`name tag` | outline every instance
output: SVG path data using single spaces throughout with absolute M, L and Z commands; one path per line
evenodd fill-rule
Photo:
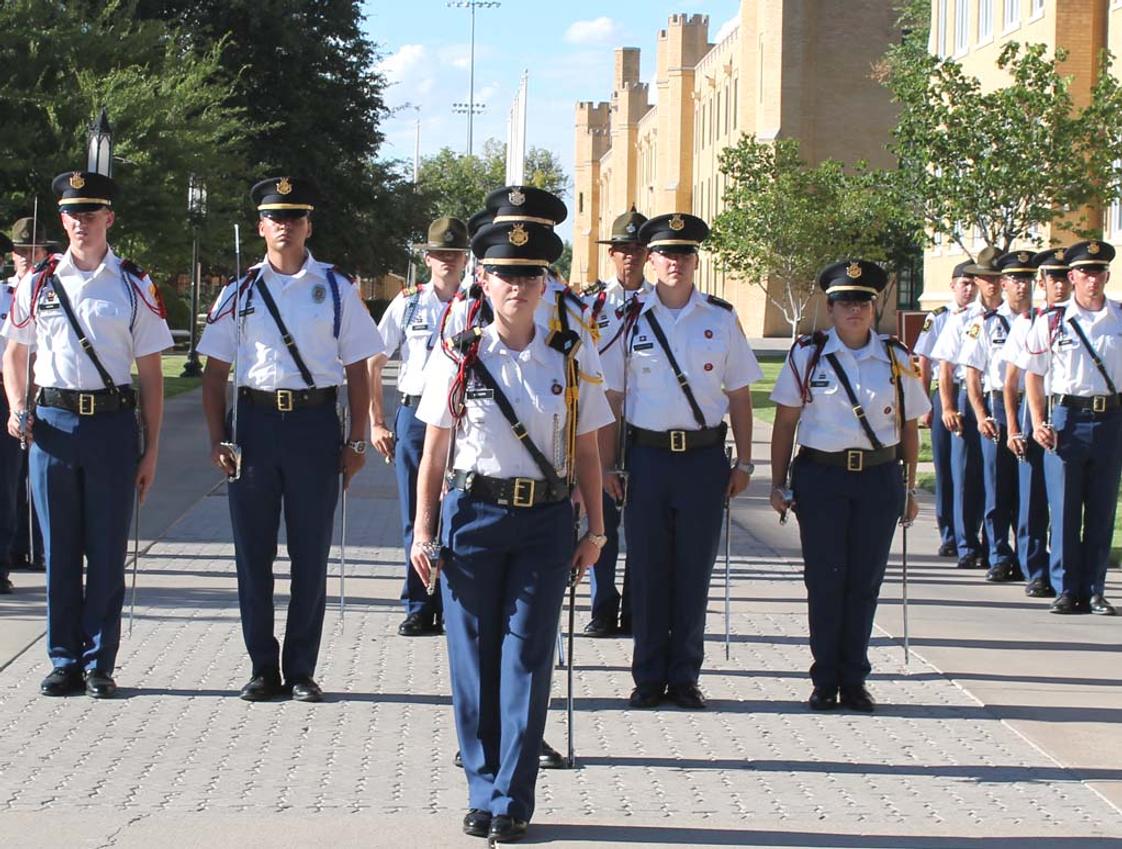
M 494 396 L 494 392 L 492 389 L 480 387 L 481 388 L 470 388 L 466 390 L 465 399 L 469 401 L 484 400 L 493 400 Z
M 830 386 L 830 381 L 826 378 L 818 378 L 811 380 L 810 385 L 813 388 L 825 388 Z
M 409 329 L 412 331 L 427 331 L 431 330 L 430 325 L 426 323 L 417 323 L 412 325 Z
M 1067 336 L 1063 336 L 1058 339 L 1056 343 L 1057 347 L 1069 347 L 1075 344 L 1075 340 L 1072 338 Z
M 244 317 L 253 314 L 256 308 L 251 306 L 242 310 L 239 315 Z
M 610 322 L 608 318 L 601 318 L 598 322 L 598 327 L 603 328 L 608 326 Z
M 644 343 L 638 343 L 634 344 L 632 350 L 635 351 L 642 351 L 650 349 L 654 347 L 654 342 L 646 342 Z
M 61 309 L 61 304 L 56 301 L 54 302 L 40 302 L 37 308 L 38 313 L 47 312 Z

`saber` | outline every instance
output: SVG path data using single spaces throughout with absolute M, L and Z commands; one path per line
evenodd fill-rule
M 792 436 L 792 445 L 788 462 L 782 494 L 787 507 L 780 515 L 779 519 L 780 525 L 786 525 L 788 520 L 788 515 L 794 500 L 794 494 L 791 486 L 792 474 L 792 468 L 796 453 L 798 444 L 797 438 L 801 424 L 801 417 L 796 423 Z
M 28 346 L 25 368 L 25 408 L 18 416 L 20 433 L 20 446 L 22 450 L 29 451 L 30 443 L 30 421 L 33 399 L 32 362 L 33 352 L 31 346 Z M 28 472 L 25 481 L 28 522 L 28 545 L 29 567 L 35 567 L 34 511 L 31 486 L 30 464 L 29 456 L 27 460 Z M 38 247 L 37 235 L 38 198 L 36 195 L 33 205 L 31 260 L 32 264 L 32 282 L 34 279 L 34 263 Z
M 346 556 L 347 510 L 347 490 L 345 476 L 345 471 L 340 469 L 341 501 L 340 554 L 339 607 L 339 613 L 341 622 L 345 620 L 345 606 L 346 602 L 345 591 Z M 344 404 L 342 417 L 340 417 L 342 429 L 342 440 L 345 441 L 348 429 L 349 411 L 349 406 Z
M 725 655 L 726 662 L 730 659 L 731 652 L 730 629 L 731 607 L 731 580 L 730 557 L 731 519 L 731 498 L 725 497 L 725 534 L 724 545 L 725 579 L 724 595 Z M 726 454 L 727 460 L 731 465 L 731 448 L 726 446 Z
M 567 725 L 567 766 L 570 770 L 576 767 L 574 732 L 573 659 L 574 647 L 576 587 L 578 582 L 579 570 L 573 569 L 570 573 L 568 585 L 568 633 L 567 637 L 568 649 L 565 660 L 567 687 L 566 709 Z M 579 540 L 580 516 L 580 511 L 578 506 L 574 511 L 574 534 Z
M 628 335 L 637 324 L 637 318 L 629 328 L 633 306 L 625 297 L 624 326 L 618 338 L 618 344 L 623 345 L 623 386 L 618 427 L 616 468 L 612 470 L 620 480 L 622 496 L 616 503 L 617 510 L 623 510 L 627 502 L 629 482 L 629 473 L 627 467 L 627 434 L 626 413 L 629 361 L 629 346 Z M 632 301 L 638 297 L 638 292 L 631 295 Z
M 910 665 L 910 645 L 908 607 L 908 530 L 912 523 L 907 517 L 908 505 L 908 497 L 905 493 L 904 508 L 900 523 L 902 528 L 902 619 L 905 669 Z
M 139 555 L 140 521 L 140 511 L 141 507 L 139 486 L 134 490 L 134 534 L 133 557 L 131 571 L 131 580 L 128 637 L 132 636 L 137 590 L 137 579 Z M 143 456 L 145 448 L 145 434 L 139 375 L 138 374 L 137 387 L 137 394 L 138 458 Z
M 236 481 L 240 478 L 242 459 L 242 451 L 238 441 L 238 410 L 239 406 L 238 389 L 241 331 L 242 327 L 242 317 L 239 313 L 240 307 L 240 289 L 242 284 L 240 269 L 240 225 L 234 224 L 235 255 L 235 281 L 233 311 L 235 326 L 235 342 L 233 364 L 233 376 L 231 437 L 230 441 L 220 443 L 220 447 L 224 448 L 230 455 L 234 465 L 234 470 L 226 476 L 228 481 Z

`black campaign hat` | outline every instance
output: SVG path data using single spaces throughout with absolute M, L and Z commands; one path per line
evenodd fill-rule
M 1066 250 L 1065 257 L 1070 268 L 1106 269 L 1117 254 L 1115 248 L 1109 243 L 1096 240 L 1078 242 Z
M 598 240 L 599 244 L 613 245 L 618 244 L 640 244 L 639 232 L 642 226 L 648 221 L 647 217 L 637 212 L 633 204 L 629 211 L 617 216 L 613 221 L 610 235 L 607 240 Z
M 103 208 L 111 208 L 118 191 L 117 185 L 111 178 L 97 173 L 85 171 L 68 171 L 56 176 L 52 182 L 52 190 L 57 198 L 60 212 L 81 212 L 92 211 Z
M 473 253 L 487 270 L 514 275 L 536 275 L 544 272 L 563 253 L 563 243 L 550 226 L 529 222 L 499 222 L 486 226 L 476 234 L 471 243 Z
M 564 221 L 567 216 L 567 209 L 562 199 L 547 191 L 529 186 L 507 186 L 489 193 L 485 201 L 485 209 L 494 216 L 494 223 L 516 222 L 533 223 L 552 227 Z
M 700 245 L 709 235 L 710 229 L 703 219 L 687 213 L 672 213 L 653 217 L 641 226 L 638 238 L 652 251 L 668 253 L 695 253 Z
M 1036 253 L 1033 258 L 1033 264 L 1040 270 L 1054 276 L 1065 276 L 1069 268 L 1067 261 L 1065 248 L 1052 248 Z
M 1034 253 L 1029 250 L 1012 250 L 995 259 L 995 265 L 1000 271 L 1002 275 L 1013 276 L 1035 276 L 1037 268 L 1033 261 Z
M 260 216 L 275 218 L 290 218 L 307 216 L 314 208 L 318 198 L 318 193 L 314 184 L 308 179 L 283 176 L 264 179 L 255 184 L 250 191 L 250 195 Z
M 833 264 L 823 269 L 818 275 L 817 283 L 830 300 L 859 301 L 871 300 L 883 291 L 888 281 L 887 273 L 881 266 L 870 261 L 859 259 L 848 259 Z

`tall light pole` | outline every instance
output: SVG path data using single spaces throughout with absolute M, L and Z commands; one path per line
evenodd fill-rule
M 201 280 L 201 266 L 199 254 L 199 227 L 206 215 L 207 195 L 205 182 L 197 174 L 190 174 L 188 182 L 187 206 L 188 218 L 193 230 L 191 277 L 191 307 L 189 328 L 190 334 L 190 344 L 187 360 L 181 373 L 181 377 L 199 377 L 203 373 L 197 351 L 197 325 Z
M 483 110 L 481 105 L 477 110 L 474 98 L 474 64 L 475 42 L 475 14 L 477 8 L 497 8 L 502 4 L 496 0 L 448 0 L 447 6 L 451 8 L 467 8 L 470 13 L 471 22 L 470 33 L 469 76 L 469 99 L 467 104 L 453 104 L 453 112 L 468 114 L 467 155 L 473 155 L 473 125 L 474 115 Z

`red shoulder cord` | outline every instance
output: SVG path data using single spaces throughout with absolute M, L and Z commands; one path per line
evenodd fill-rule
M 1051 350 L 1056 337 L 1058 329 L 1062 323 L 1063 315 L 1063 311 L 1054 309 L 1041 312 L 1040 315 L 1048 314 L 1049 324 L 1046 347 L 1040 351 L 1030 349 L 1027 344 L 1028 338 L 1026 335 L 1026 351 L 1033 356 L 1044 354 Z
M 139 283 L 148 275 L 129 259 L 121 259 L 121 267 L 128 282 L 142 303 L 153 313 L 162 319 L 166 319 L 167 314 L 165 305 L 158 287 L 149 277 L 150 285 L 149 290 L 155 303 L 149 301 L 147 295 Z
M 28 315 L 21 321 L 16 318 L 18 302 L 14 295 L 9 312 L 10 319 L 14 327 L 22 328 L 28 325 L 35 317 L 35 308 L 40 293 L 47 280 L 54 275 L 59 259 L 58 255 L 51 255 L 44 263 L 33 278 Z
M 808 360 L 804 373 L 800 376 L 794 362 L 794 353 L 797 348 L 806 347 L 801 341 L 796 341 L 788 353 L 788 363 L 795 378 L 799 393 L 804 405 L 812 401 L 811 382 L 811 374 L 817 366 L 824 348 L 825 336 L 817 332 L 811 336 L 811 341 L 815 344 L 815 348 Z
M 206 320 L 208 324 L 215 324 L 227 315 L 233 316 L 235 303 L 243 303 L 242 297 L 245 293 L 256 277 L 256 270 L 251 268 L 247 273 L 240 283 L 236 297 L 232 296 L 228 297 L 226 303 L 219 306 L 217 314 L 209 315 Z
M 448 400 L 448 409 L 456 426 L 460 423 L 466 414 L 466 393 L 468 373 L 471 367 L 478 358 L 479 338 L 478 335 L 463 352 L 463 356 L 459 359 L 457 371 L 449 391 Z

